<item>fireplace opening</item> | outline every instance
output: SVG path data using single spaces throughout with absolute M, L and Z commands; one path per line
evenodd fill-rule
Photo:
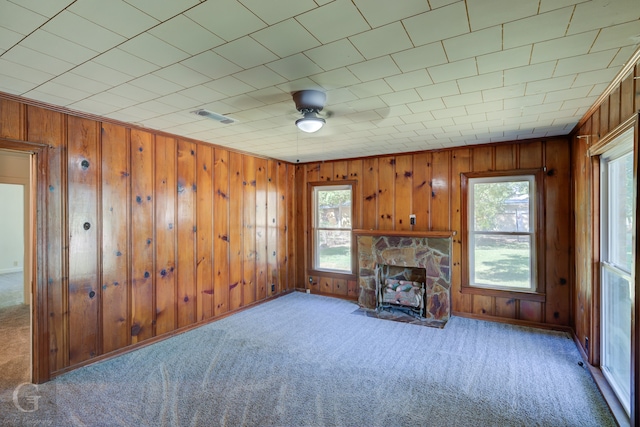
M 377 273 L 376 288 L 377 288 L 376 297 L 377 302 L 376 305 L 377 310 L 398 311 L 412 316 L 421 319 L 425 317 L 426 281 L 426 269 L 415 267 L 409 267 L 380 264 L 376 266 Z

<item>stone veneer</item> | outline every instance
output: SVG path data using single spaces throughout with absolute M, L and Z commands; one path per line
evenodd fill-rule
M 425 319 L 446 322 L 450 316 L 451 265 L 450 266 L 451 237 L 411 237 L 408 232 L 406 236 L 398 235 L 371 235 L 357 234 L 358 262 L 358 280 L 360 291 L 358 302 L 361 307 L 369 309 L 376 309 L 376 285 L 381 275 L 381 270 L 387 265 L 406 267 L 424 268 L 426 272 L 426 280 Z

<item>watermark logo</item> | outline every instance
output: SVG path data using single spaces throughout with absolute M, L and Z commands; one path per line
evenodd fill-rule
M 12 399 L 15 407 L 22 412 L 29 413 L 38 411 L 38 400 L 42 397 L 38 395 L 38 385 L 26 382 L 18 385 L 14 390 Z

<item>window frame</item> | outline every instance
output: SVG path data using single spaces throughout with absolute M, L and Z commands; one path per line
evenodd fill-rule
M 308 204 L 309 208 L 308 223 L 308 255 L 307 259 L 308 265 L 308 274 L 315 276 L 330 277 L 346 279 L 355 279 L 357 276 L 357 271 L 356 240 L 355 242 L 353 231 L 356 227 L 356 220 L 357 216 L 355 198 L 357 180 L 343 180 L 339 181 L 330 181 L 308 182 Z M 317 213 L 315 197 L 317 188 L 330 188 L 333 187 L 350 187 L 351 193 L 351 228 L 341 228 L 338 230 L 350 232 L 350 271 L 318 268 L 316 264 L 317 256 L 317 249 L 316 238 L 317 230 L 316 223 Z
M 543 196 L 544 174 L 543 169 L 520 169 L 515 170 L 461 173 L 461 218 L 462 228 L 461 239 L 462 245 L 461 292 L 465 293 L 512 298 L 525 298 L 526 300 L 544 302 L 545 298 L 544 267 L 545 255 L 543 238 L 544 234 L 544 200 Z M 533 211 L 534 219 L 530 224 L 535 227 L 532 236 L 532 288 L 520 288 L 504 286 L 479 286 L 471 283 L 470 246 L 469 230 L 470 212 L 470 179 L 483 178 L 489 180 L 494 179 L 498 182 L 512 178 L 517 179 L 531 175 L 533 184 L 533 205 L 529 208 Z

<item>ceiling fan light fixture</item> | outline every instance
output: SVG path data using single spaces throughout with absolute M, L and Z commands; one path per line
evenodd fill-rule
M 317 116 L 317 112 L 314 110 L 304 112 L 304 117 L 300 119 L 296 120 L 295 125 L 301 130 L 307 133 L 313 133 L 321 129 L 326 122 L 324 119 Z

